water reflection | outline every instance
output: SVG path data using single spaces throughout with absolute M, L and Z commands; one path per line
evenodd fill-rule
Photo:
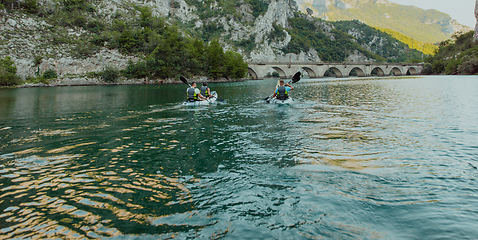
M 56 157 L 46 157 L 32 156 L 24 158 L 11 156 L 2 156 L 3 160 L 11 159 L 10 168 L 4 168 L 1 175 L 3 188 L 1 197 L 3 206 L 7 205 L 5 213 L 1 216 L 5 224 L 2 230 L 6 237 L 39 235 L 48 238 L 56 236 L 75 237 L 85 236 L 94 237 L 133 233 L 139 229 L 144 228 L 151 225 L 151 218 L 182 212 L 190 212 L 193 208 L 189 200 L 189 192 L 182 182 L 177 178 L 168 177 L 161 174 L 145 174 L 127 166 L 120 160 L 110 162 L 108 166 L 96 166 L 96 160 L 88 164 L 76 164 L 87 156 L 75 155 L 64 155 Z M 163 225 L 159 228 L 149 228 L 148 232 L 156 233 L 178 228 L 174 224 Z M 36 226 L 33 230 L 30 226 Z

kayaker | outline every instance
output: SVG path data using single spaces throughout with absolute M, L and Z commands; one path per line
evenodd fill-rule
M 197 88 L 195 87 L 197 86 L 195 82 L 193 82 L 189 88 L 187 89 L 187 93 L 188 99 L 186 99 L 190 102 L 206 100 L 209 98 L 202 96 L 200 90 Z
M 281 78 L 279 81 L 279 85 L 276 89 L 273 95 L 273 98 L 276 98 L 280 100 L 286 100 L 288 97 L 289 99 L 289 91 L 295 89 L 289 83 L 285 84 L 284 83 L 284 82 Z
M 207 85 L 207 82 L 204 82 L 203 85 L 200 90 L 202 96 L 209 98 L 213 96 L 210 95 L 211 92 L 210 89 Z

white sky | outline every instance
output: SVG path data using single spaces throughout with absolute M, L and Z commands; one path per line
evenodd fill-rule
M 396 3 L 403 5 L 412 5 L 424 9 L 435 9 L 441 12 L 449 14 L 452 18 L 457 20 L 461 24 L 474 28 L 476 23 L 476 20 L 474 15 L 474 11 L 476 0 L 388 0 L 388 1 Z

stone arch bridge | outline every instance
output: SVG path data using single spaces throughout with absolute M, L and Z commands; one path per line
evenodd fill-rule
M 248 65 L 248 70 L 249 74 L 252 79 L 264 79 L 264 78 L 271 68 L 278 72 L 281 78 L 287 79 L 292 77 L 297 72 L 302 70 L 307 72 L 310 78 L 319 78 L 323 77 L 327 71 L 332 71 L 336 77 L 348 77 L 355 69 L 355 73 L 360 77 L 375 76 L 386 76 L 393 75 L 397 76 L 404 75 L 420 75 L 423 69 L 423 64 L 412 64 L 390 63 L 322 63 L 304 62 L 306 63 L 263 62 L 250 62 Z

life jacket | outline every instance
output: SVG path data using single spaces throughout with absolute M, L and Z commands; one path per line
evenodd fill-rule
M 279 86 L 278 88 L 277 99 L 281 100 L 285 100 L 289 97 L 288 95 L 288 91 L 287 91 L 285 86 Z
M 187 89 L 188 101 L 197 101 L 198 96 L 197 95 L 195 91 L 196 88 L 191 87 Z
M 201 90 L 201 95 L 205 97 L 209 97 L 210 96 L 209 94 L 208 87 L 206 86 L 202 86 L 200 90 Z

